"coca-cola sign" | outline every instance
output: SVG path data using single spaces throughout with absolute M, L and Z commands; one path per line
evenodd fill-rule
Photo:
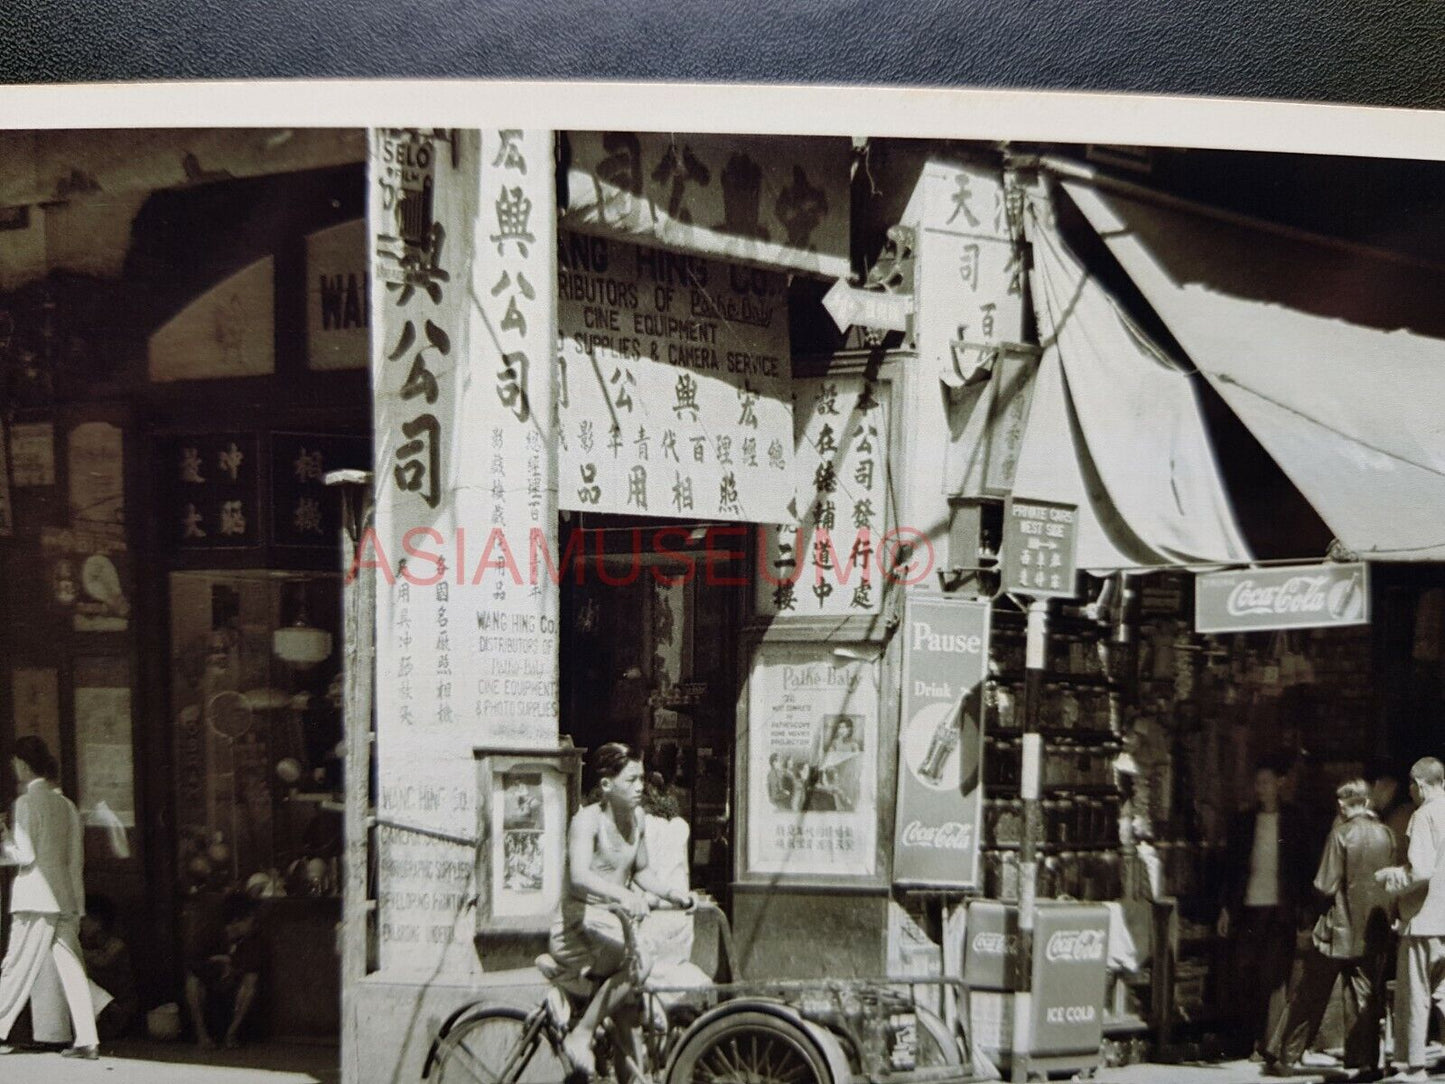
M 1000 931 L 986 930 L 975 934 L 972 940 L 972 947 L 973 951 L 982 955 L 995 956 L 1000 956 L 1017 951 L 1018 945 L 1017 937 Z
M 1103 960 L 1107 936 L 1103 931 L 1094 929 L 1057 930 L 1048 937 L 1045 949 L 1045 959 L 1052 963 L 1094 961 Z
M 1368 567 L 1364 562 L 1264 568 L 1202 574 L 1196 580 L 1196 632 L 1215 633 L 1369 624 L 1370 598 Z
M 915 818 L 904 827 L 901 836 L 901 842 L 907 846 L 917 846 L 948 850 L 967 850 L 972 842 L 973 826 L 957 821 L 950 821 L 939 824 L 926 824 Z
M 904 621 L 904 645 L 893 877 L 894 883 L 941 888 L 968 889 L 979 887 L 978 847 L 982 810 L 981 768 L 983 753 L 981 694 L 987 659 L 991 609 L 989 602 L 943 597 L 916 590 L 908 593 Z

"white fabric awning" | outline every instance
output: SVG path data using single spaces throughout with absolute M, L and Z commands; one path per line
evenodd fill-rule
M 1107 293 L 1067 249 L 1055 225 L 1051 199 L 1038 190 L 1030 197 L 1027 224 L 1035 258 L 1031 281 L 1043 353 L 1014 486 L 1016 496 L 1076 504 L 1079 509 L 1078 566 L 1093 570 L 1243 562 L 1251 559 L 1224 489 L 1190 376 L 1133 326 Z
M 1388 561 L 1445 560 L 1445 284 L 1445 268 L 1216 213 L 1101 181 L 1064 180 L 1064 187 L 1183 348 L 1347 548 L 1365 559 Z M 1058 172 L 1078 174 L 1077 168 L 1062 164 Z

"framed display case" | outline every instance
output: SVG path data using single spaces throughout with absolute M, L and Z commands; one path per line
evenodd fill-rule
M 560 903 L 565 868 L 567 827 L 578 806 L 582 750 L 564 744 L 558 747 L 529 749 L 481 747 L 474 750 L 478 768 L 479 850 L 477 925 L 479 934 L 546 932 Z

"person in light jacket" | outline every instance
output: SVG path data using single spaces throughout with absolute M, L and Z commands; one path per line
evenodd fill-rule
M 8 948 L 0 968 L 0 1053 L 13 1053 L 13 1048 L 2 1045 L 27 1002 L 47 957 L 53 961 L 63 989 L 76 1041 L 63 1055 L 93 1060 L 99 1057 L 95 1017 L 79 939 L 79 923 L 84 910 L 83 859 L 83 831 L 78 811 L 54 783 L 59 769 L 42 739 L 28 734 L 17 739 L 14 750 L 14 769 L 22 791 L 15 804 L 13 832 L 7 824 L 0 828 L 0 861 L 19 867 L 12 889 L 12 925 Z

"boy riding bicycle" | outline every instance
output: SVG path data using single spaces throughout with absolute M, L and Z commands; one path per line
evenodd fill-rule
M 569 827 L 567 868 L 560 912 L 550 936 L 550 953 L 561 966 L 601 983 L 581 1017 L 569 1032 L 564 1044 L 567 1057 L 580 1072 L 596 1075 L 590 1041 L 603 1020 L 612 1019 L 624 1055 L 618 1074 L 629 1073 L 626 1063 L 645 1065 L 641 1034 L 640 988 L 651 970 L 651 962 L 640 949 L 633 955 L 630 967 L 623 920 L 609 908 L 619 907 L 639 921 L 650 912 L 646 892 L 677 907 L 692 909 L 694 897 L 674 894 L 649 867 L 641 804 L 644 776 L 640 754 L 620 742 L 602 745 L 593 756 L 593 769 L 598 781 L 594 801 L 578 811 Z

